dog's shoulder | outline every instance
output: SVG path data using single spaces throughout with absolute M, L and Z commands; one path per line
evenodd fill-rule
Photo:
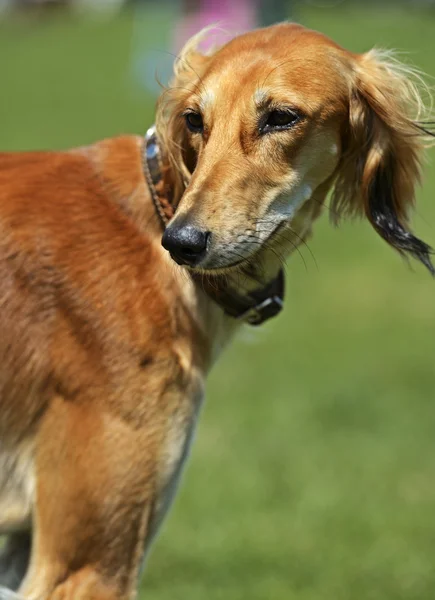
M 139 226 L 141 221 L 149 222 L 153 209 L 143 173 L 142 156 L 142 140 L 139 136 L 127 135 L 102 140 L 87 146 L 60 151 L 0 152 L 0 225 L 10 223 L 16 231 L 18 224 L 26 222 L 34 226 L 38 223 L 49 222 L 65 223 L 66 218 L 71 222 L 97 219 L 101 223 L 103 213 L 105 222 L 115 211 L 122 219 L 122 213 Z
M 139 136 L 127 135 L 99 141 L 87 146 L 60 151 L 0 152 L 0 187 L 3 199 L 12 195 L 34 193 L 37 188 L 44 191 L 45 195 L 62 190 L 85 186 L 90 191 L 92 182 L 111 187 L 123 183 L 125 195 L 132 193 L 143 181 L 142 160 L 141 153 L 142 141 Z
M 90 146 L 72 151 L 74 155 L 82 155 L 88 159 L 98 175 L 100 182 L 112 192 L 116 192 L 119 197 L 130 197 L 138 188 L 147 193 L 143 172 L 142 150 L 143 140 L 140 136 L 124 135 L 103 140 Z

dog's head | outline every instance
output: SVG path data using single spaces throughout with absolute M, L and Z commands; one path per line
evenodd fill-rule
M 373 51 L 360 55 L 350 53 L 322 35 L 294 24 L 282 24 L 238 37 L 208 57 L 197 51 L 198 37 L 187 44 L 176 64 L 174 83 L 160 98 L 157 119 L 158 132 L 171 165 L 172 186 L 180 199 L 175 216 L 164 234 L 163 243 L 177 261 L 197 269 L 219 272 L 256 260 L 263 248 L 285 254 L 308 234 L 313 220 L 318 216 L 328 191 L 332 189 L 331 210 L 332 216 L 364 214 L 377 232 L 395 249 L 418 258 L 433 272 L 429 256 L 431 249 L 408 230 L 407 220 L 420 172 L 421 152 L 429 132 L 419 120 L 422 101 L 411 79 L 412 72 L 385 54 Z

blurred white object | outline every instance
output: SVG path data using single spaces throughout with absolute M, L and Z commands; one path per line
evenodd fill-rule
M 0 0 L 0 17 L 1 17 L 5 14 L 10 11 L 10 10 L 13 6 L 13 0 Z

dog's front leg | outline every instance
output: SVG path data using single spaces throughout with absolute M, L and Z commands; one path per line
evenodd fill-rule
M 32 553 L 28 572 L 19 592 L 28 598 L 39 600 L 118 600 L 131 597 L 134 593 L 149 522 L 155 500 L 156 478 L 155 468 L 160 432 L 157 428 L 134 426 L 103 407 L 55 398 L 44 417 L 37 435 L 35 460 L 36 476 L 36 501 L 34 513 Z

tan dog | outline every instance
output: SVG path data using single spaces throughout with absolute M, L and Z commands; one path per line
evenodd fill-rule
M 243 320 L 256 324 L 278 312 L 283 297 L 281 261 L 306 238 L 332 189 L 332 214 L 365 215 L 375 229 L 394 249 L 421 260 L 431 271 L 430 248 L 408 231 L 407 220 L 419 174 L 422 147 L 430 132 L 420 119 L 421 101 L 407 70 L 380 53 L 351 54 L 320 34 L 289 23 L 242 35 L 208 57 L 196 51 L 197 38 L 188 44 L 176 64 L 174 85 L 161 96 L 157 118 L 157 137 L 120 137 L 68 152 L 0 154 L 0 532 L 8 535 L 0 566 L 0 583 L 28 598 L 115 600 L 134 596 L 143 558 L 172 498 L 201 403 L 205 378 L 214 360 Z M 162 229 L 176 208 L 176 213 L 162 237 Z

